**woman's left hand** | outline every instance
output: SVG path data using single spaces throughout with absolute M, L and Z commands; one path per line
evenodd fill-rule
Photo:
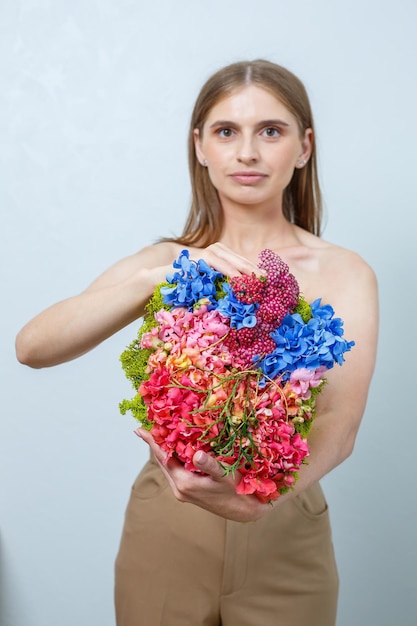
M 224 471 L 216 460 L 211 456 L 201 451 L 196 452 L 193 458 L 193 463 L 203 474 L 187 470 L 180 462 L 173 458 L 166 460 L 166 454 L 155 442 L 150 432 L 140 427 L 136 432 L 150 447 L 162 471 L 166 477 L 176 498 L 181 502 L 186 502 L 194 504 L 204 509 L 227 519 L 242 522 L 255 521 L 271 510 L 271 505 L 262 503 L 256 496 L 248 495 L 240 495 L 236 493 L 236 487 L 239 477 L 225 476 Z

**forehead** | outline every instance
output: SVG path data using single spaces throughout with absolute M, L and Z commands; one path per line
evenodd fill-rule
M 270 90 L 251 84 L 234 89 L 233 92 L 223 97 L 212 107 L 207 116 L 206 123 L 212 123 L 216 120 L 239 120 L 244 121 L 279 118 L 290 123 L 295 123 L 296 121 L 294 117 L 284 104 Z

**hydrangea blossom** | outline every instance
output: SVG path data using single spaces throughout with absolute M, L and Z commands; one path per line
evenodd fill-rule
M 183 250 L 178 259 L 173 264 L 174 269 L 180 270 L 167 276 L 167 283 L 174 285 L 171 287 L 161 287 L 160 290 L 163 296 L 163 302 L 172 307 L 186 307 L 190 310 L 202 299 L 206 298 L 214 306 L 216 303 L 216 279 L 224 276 L 212 268 L 202 259 L 197 262 L 190 259 L 188 250 Z
M 225 281 L 222 286 L 226 295 L 218 301 L 217 307 L 220 314 L 230 319 L 230 327 L 234 329 L 251 328 L 255 326 L 257 322 L 256 317 L 256 311 L 259 305 L 253 304 L 246 304 L 236 297 L 229 284 L 228 285 Z
M 297 313 L 288 315 L 283 319 L 282 324 L 270 334 L 276 345 L 275 349 L 265 357 L 256 361 L 257 365 L 268 378 L 274 378 L 279 375 L 287 381 L 292 371 L 301 368 L 306 368 L 312 370 L 322 367 L 330 370 L 337 362 L 340 366 L 344 361 L 344 353 L 350 350 L 354 345 L 353 341 L 348 342 L 343 337 L 343 321 L 339 318 L 334 318 L 334 309 L 329 305 L 321 305 L 321 299 L 317 299 L 312 303 L 311 308 L 312 317 L 306 322 Z

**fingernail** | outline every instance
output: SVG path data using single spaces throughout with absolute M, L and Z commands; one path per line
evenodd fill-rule
M 206 462 L 206 456 L 204 452 L 202 451 L 197 451 L 194 458 L 197 463 L 201 465 L 204 465 Z
M 139 438 L 143 439 L 140 429 L 137 429 L 133 431 Z

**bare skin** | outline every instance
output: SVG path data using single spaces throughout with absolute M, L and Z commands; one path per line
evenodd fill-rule
M 344 319 L 346 338 L 355 340 L 356 344 L 342 368 L 336 366 L 328 374 L 328 384 L 318 398 L 316 419 L 309 437 L 310 453 L 308 465 L 303 466 L 294 491 L 273 503 L 278 506 L 324 476 L 351 454 L 364 409 L 375 361 L 378 325 L 377 292 L 375 276 L 367 264 L 356 254 L 327 242 L 289 223 L 282 214 L 281 197 L 293 170 L 310 157 L 312 133 L 300 134 L 293 117 L 268 91 L 249 85 L 220 101 L 209 113 L 202 135 L 195 133 L 196 153 L 201 162 L 207 161 L 210 175 L 217 188 L 224 212 L 225 224 L 221 240 L 204 249 L 190 248 L 192 258 L 203 258 L 216 269 L 229 276 L 257 272 L 257 255 L 263 248 L 270 248 L 281 256 L 296 277 L 307 300 L 311 301 L 319 297 L 333 305 L 337 315 Z M 118 262 L 102 274 L 82 293 L 54 305 L 38 315 L 21 330 L 15 341 L 18 360 L 34 368 L 48 367 L 79 357 L 140 316 L 156 284 L 163 280 L 183 247 L 175 243 L 162 243 L 146 248 Z M 236 495 L 234 478 L 224 476 L 220 467 L 213 458 L 201 452 L 195 453 L 194 464 L 204 472 L 204 476 L 186 471 L 174 458 L 165 463 L 165 454 L 154 442 L 149 432 L 140 430 L 141 437 L 148 443 L 179 501 L 192 503 L 226 518 L 238 521 L 256 520 L 269 512 L 271 505 L 261 503 L 256 497 Z M 271 124 L 271 120 L 278 120 L 282 126 Z

